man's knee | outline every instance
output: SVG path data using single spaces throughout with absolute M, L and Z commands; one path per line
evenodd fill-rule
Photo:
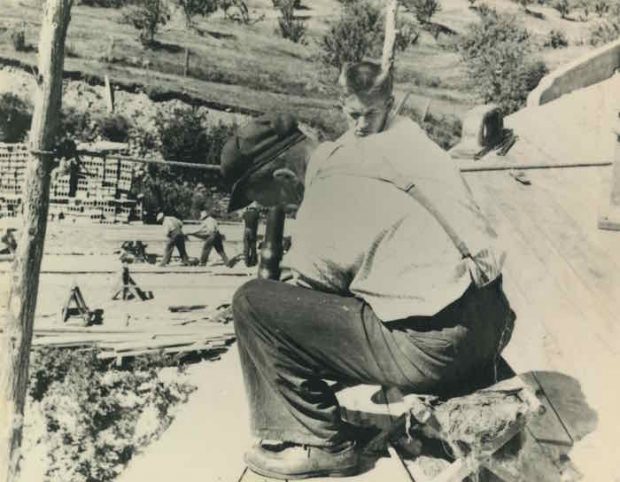
M 242 323 L 251 317 L 256 311 L 257 305 L 260 301 L 264 301 L 266 297 L 265 290 L 265 280 L 258 279 L 254 279 L 247 282 L 237 289 L 232 300 L 232 310 L 235 323 Z

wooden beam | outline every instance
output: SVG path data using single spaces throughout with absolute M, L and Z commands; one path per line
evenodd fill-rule
M 19 459 L 23 422 L 23 413 L 27 387 L 29 358 L 38 290 L 40 268 L 43 251 L 47 220 L 49 199 L 50 175 L 54 159 L 48 155 L 37 155 L 30 160 L 26 167 L 23 202 L 22 227 L 12 271 L 12 281 L 9 291 L 6 314 L 2 321 L 4 328 L 0 343 L 0 482 L 12 482 L 17 480 L 19 472 Z M 39 57 L 36 98 L 30 136 L 31 148 L 36 151 L 52 151 L 61 105 L 65 37 L 70 18 L 72 0 L 47 0 L 39 40 Z
M 398 0 L 387 0 L 386 4 L 385 21 L 385 32 L 382 56 L 382 71 L 386 74 L 393 72 L 395 57 L 395 46 L 397 29 L 396 24 L 398 5 Z

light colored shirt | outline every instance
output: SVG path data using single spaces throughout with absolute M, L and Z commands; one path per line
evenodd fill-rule
M 216 219 L 211 216 L 209 216 L 203 220 L 195 234 L 199 235 L 201 237 L 205 237 L 213 235 L 219 231 L 219 227 Z
M 500 275 L 503 256 L 495 235 L 477 206 L 467 185 L 449 155 L 430 140 L 419 126 L 408 118 L 397 118 L 385 132 L 358 139 L 349 132 L 335 142 L 322 144 L 311 158 L 306 175 L 304 199 L 297 214 L 291 249 L 282 262 L 282 266 L 291 270 L 299 284 L 324 291 L 360 297 L 371 306 L 379 318 L 386 322 L 413 316 L 431 316 L 460 297 L 472 282 L 482 286 Z
M 162 223 L 165 232 L 167 237 L 171 237 L 174 235 L 182 233 L 182 229 L 183 225 L 182 221 L 177 218 L 173 216 L 165 216 Z

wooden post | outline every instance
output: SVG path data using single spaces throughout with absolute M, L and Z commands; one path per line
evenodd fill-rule
M 106 106 L 109 113 L 114 113 L 114 92 L 108 75 L 106 74 L 104 77 L 104 84 L 105 94 Z
M 23 416 L 28 378 L 28 369 L 34 318 L 39 282 L 40 267 L 43 251 L 48 211 L 50 180 L 50 173 L 54 160 L 49 154 L 35 154 L 29 161 L 26 168 L 22 202 L 23 208 L 20 237 L 12 270 L 12 280 L 9 292 L 6 313 L 2 320 L 3 332 L 0 338 L 0 482 L 12 482 L 17 479 L 19 468 L 19 450 L 22 436 Z M 48 0 L 45 8 L 39 43 L 38 88 L 30 135 L 31 150 L 36 151 L 48 151 L 52 149 L 61 106 L 64 47 L 72 0 Z
M 190 52 L 189 47 L 185 47 L 184 60 L 184 69 L 183 74 L 186 78 L 189 74 L 189 64 Z
M 398 5 L 398 0 L 387 0 L 386 6 L 385 25 L 385 33 L 382 57 L 382 69 L 384 73 L 388 73 L 393 70 L 395 55 L 395 46 L 397 29 L 396 24 Z

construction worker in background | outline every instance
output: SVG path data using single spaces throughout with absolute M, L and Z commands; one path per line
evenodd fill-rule
M 260 279 L 249 281 L 234 294 L 232 308 L 254 435 L 260 440 L 244 456 L 249 469 L 262 475 L 280 479 L 353 475 L 362 468 L 359 443 L 342 420 L 337 399 L 326 380 L 398 387 L 404 391 L 445 395 L 472 388 L 477 376 L 491 382 L 495 362 L 510 338 L 515 317 L 502 290 L 502 249 L 449 155 L 430 140 L 413 120 L 392 114 L 392 75 L 375 63 L 363 62 L 344 67 L 340 80 L 342 107 L 351 128 L 340 139 L 319 145 L 308 162 L 289 153 L 299 144 L 299 133 L 291 119 L 254 120 L 223 147 L 221 166 L 224 177 L 232 187 L 230 206 L 237 209 L 254 200 L 265 206 L 299 203 L 291 249 L 281 261 L 285 282 Z
M 257 251 L 257 234 L 260 214 L 256 203 L 253 203 L 247 207 L 243 214 L 244 225 L 243 246 L 243 251 L 245 264 L 248 268 L 256 265 L 258 260 Z
M 204 240 L 200 260 L 200 265 L 205 267 L 212 249 L 214 248 L 221 258 L 224 264 L 228 267 L 230 267 L 230 261 L 225 252 L 223 244 L 223 235 L 220 233 L 218 224 L 215 218 L 206 211 L 202 210 L 200 214 L 200 220 L 201 222 L 198 230 L 190 234 Z
M 174 248 L 176 247 L 179 253 L 183 265 L 189 265 L 189 259 L 186 251 L 185 242 L 185 236 L 183 232 L 183 224 L 181 220 L 174 216 L 170 215 L 166 215 L 162 212 L 158 213 L 156 218 L 158 223 L 162 223 L 167 239 L 163 257 L 160 266 L 166 266 L 170 261 Z
M 17 248 L 17 242 L 13 233 L 17 230 L 14 228 L 7 228 L 4 235 L 0 239 L 2 243 L 2 247 L 0 247 L 0 254 L 14 254 Z

